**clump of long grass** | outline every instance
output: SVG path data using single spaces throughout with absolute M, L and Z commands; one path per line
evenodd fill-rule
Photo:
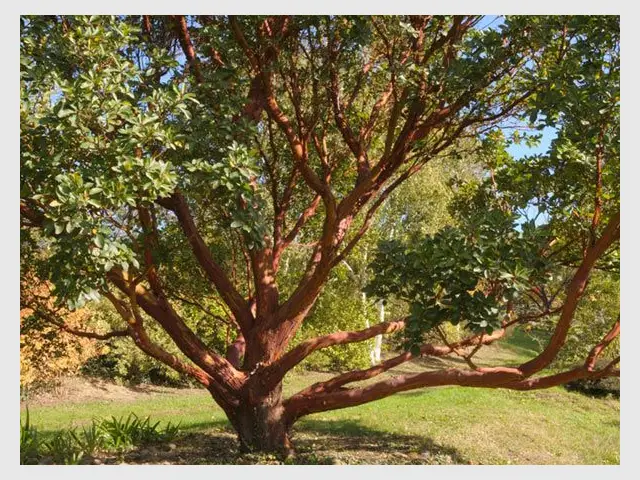
M 28 408 L 25 420 L 20 426 L 20 464 L 37 464 L 44 460 L 49 463 L 58 464 L 79 464 L 101 451 L 123 452 L 141 445 L 173 441 L 180 432 L 180 425 L 169 422 L 162 428 L 159 422 L 152 423 L 150 417 L 140 418 L 132 413 L 126 417 L 103 419 L 94 419 L 89 427 L 67 429 L 57 432 L 51 437 L 45 440 L 39 435 L 37 429 L 31 424 Z

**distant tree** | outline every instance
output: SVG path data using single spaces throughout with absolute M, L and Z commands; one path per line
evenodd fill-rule
M 619 333 L 619 320 L 591 349 L 582 367 L 542 376 L 562 347 L 593 269 L 615 267 L 619 236 L 619 21 L 617 17 L 509 17 L 497 28 L 479 29 L 479 16 L 340 17 L 182 17 L 21 17 L 21 241 L 24 250 L 44 253 L 25 257 L 30 271 L 53 285 L 55 301 L 76 309 L 91 299 L 106 298 L 123 319 L 123 326 L 107 332 L 76 332 L 93 337 L 129 336 L 143 352 L 201 383 L 226 413 L 244 449 L 290 451 L 289 428 L 304 415 L 370 402 L 405 390 L 442 385 L 519 389 L 547 388 L 573 379 L 617 375 L 617 359 L 596 367 L 601 352 Z M 493 162 L 486 182 L 460 186 L 455 209 L 457 224 L 424 239 L 399 239 L 382 245 L 373 265 L 370 295 L 397 298 L 411 307 L 408 316 L 355 331 L 338 331 L 289 346 L 311 311 L 333 269 L 345 262 L 369 229 L 376 213 L 395 190 L 433 160 L 461 157 L 469 142 L 479 142 L 478 152 Z M 371 368 L 346 372 L 283 399 L 282 380 L 291 369 L 320 349 L 360 342 L 404 329 L 406 351 Z M 484 368 L 472 362 L 476 349 L 501 337 L 509 327 L 555 313 L 559 318 L 544 352 L 522 365 Z M 514 126 L 537 127 L 549 124 L 561 132 L 549 154 L 515 163 L 503 150 Z M 354 386 L 420 355 L 440 355 L 463 354 L 469 366 L 394 377 Z M 195 332 L 186 305 L 205 312 L 213 302 L 221 309 L 210 314 L 211 323 L 234 331 L 235 341 L 225 354 Z M 280 287 L 282 260 L 295 242 L 310 246 L 298 279 Z M 459 342 L 423 343 L 423 339 L 450 322 L 464 326 L 469 335 Z M 544 225 L 517 225 L 521 211 L 538 206 L 551 219 Z M 171 354 L 147 333 L 151 321 L 160 326 L 183 355 Z M 559 267 L 568 268 L 572 276 L 560 294 L 546 290 Z M 536 299 L 533 312 L 517 299 L 530 294 Z

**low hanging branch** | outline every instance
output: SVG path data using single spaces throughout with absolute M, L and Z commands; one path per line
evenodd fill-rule
M 211 385 L 212 379 L 207 373 L 200 369 L 184 362 L 180 360 L 174 355 L 167 352 L 158 345 L 151 341 L 144 327 L 141 315 L 135 311 L 135 307 L 128 308 L 123 302 L 110 292 L 104 294 L 129 327 L 127 334 L 131 337 L 139 348 L 152 357 L 177 371 L 179 373 L 193 377 L 206 387 Z
M 288 416 L 286 421 L 293 422 L 303 415 L 368 403 L 403 391 L 421 388 L 450 385 L 491 388 L 504 388 L 518 390 L 526 390 L 548 388 L 580 379 L 619 375 L 619 371 L 614 368 L 619 361 L 619 357 L 613 360 L 600 370 L 590 369 L 594 351 L 601 352 L 619 333 L 619 321 L 603 340 L 596 346 L 583 366 L 553 375 L 528 379 L 523 379 L 524 375 L 520 369 L 507 367 L 478 368 L 469 370 L 449 369 L 411 375 L 395 376 L 366 387 L 347 389 L 342 388 L 346 384 L 370 379 L 414 357 L 410 352 L 388 360 L 379 365 L 366 370 L 347 373 L 327 381 L 315 384 L 289 398 L 285 403 Z M 421 348 L 421 354 L 439 356 L 447 354 L 461 345 L 457 344 L 445 348 L 426 345 Z M 493 341 L 505 334 L 503 331 L 489 341 Z
M 421 356 L 426 356 L 441 357 L 453 353 L 458 349 L 476 345 L 476 348 L 481 346 L 490 344 L 505 335 L 505 329 L 497 331 L 490 335 L 472 336 L 462 341 L 447 345 L 440 345 L 428 344 L 421 346 L 418 353 L 406 352 L 384 361 L 378 365 L 363 370 L 348 372 L 323 382 L 316 383 L 294 395 L 291 399 L 325 392 L 330 392 L 339 389 L 347 384 L 370 379 L 402 364 L 410 361 Z
M 592 349 L 583 366 L 547 377 L 527 378 L 545 368 L 556 356 L 563 344 L 578 301 L 583 292 L 590 273 L 596 262 L 613 242 L 619 238 L 619 214 L 615 214 L 596 243 L 589 248 L 587 255 L 568 287 L 566 299 L 553 335 L 544 351 L 535 358 L 517 367 L 474 368 L 470 371 L 454 369 L 410 375 L 392 377 L 369 386 L 344 390 L 344 385 L 374 377 L 415 357 L 411 352 L 407 352 L 366 370 L 351 372 L 311 386 L 288 399 L 286 405 L 292 422 L 302 415 L 367 403 L 405 390 L 444 385 L 451 385 L 517 389 L 521 390 L 546 388 L 582 378 L 599 378 L 603 376 L 620 374 L 613 368 L 619 359 L 614 360 L 601 370 L 595 370 L 595 362 L 604 349 L 619 335 L 620 325 L 618 319 L 607 335 Z M 504 328 L 489 336 L 482 334 L 466 341 L 438 348 L 428 344 L 420 348 L 420 354 L 439 356 L 454 352 L 463 346 L 491 341 L 504 335 Z

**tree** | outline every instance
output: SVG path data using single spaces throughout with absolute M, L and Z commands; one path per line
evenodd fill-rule
M 619 30 L 617 17 L 508 17 L 499 28 L 479 29 L 479 16 L 341 17 L 53 17 L 21 18 L 21 238 L 24 249 L 39 248 L 45 255 L 28 257 L 37 276 L 52 283 L 56 301 L 73 309 L 102 296 L 110 301 L 125 326 L 106 333 L 83 331 L 86 337 L 128 336 L 148 355 L 201 383 L 226 413 L 244 449 L 290 451 L 288 433 L 294 422 L 305 415 L 369 402 L 409 389 L 446 385 L 520 389 L 545 388 L 574 379 L 618 374 L 617 359 L 599 368 L 595 360 L 619 332 L 619 320 L 592 349 L 583 367 L 538 377 L 560 351 L 591 272 L 617 252 L 619 235 L 618 190 Z M 476 153 L 487 156 L 492 181 L 461 187 L 457 210 L 461 223 L 405 249 L 398 242 L 381 246 L 370 291 L 381 296 L 395 296 L 412 307 L 408 316 L 356 331 L 338 331 L 289 346 L 317 300 L 332 270 L 351 255 L 387 198 L 433 159 L 464 158 L 473 142 L 479 142 Z M 316 350 L 364 341 L 405 329 L 406 351 L 371 368 L 346 372 L 282 399 L 282 380 L 289 371 Z M 560 317 L 543 353 L 520 366 L 482 368 L 472 362 L 473 351 L 503 336 L 507 328 L 554 313 Z M 550 124 L 562 132 L 550 155 L 521 163 L 510 161 L 503 147 L 518 136 L 501 134 L 515 125 L 534 127 Z M 184 306 L 186 301 L 207 309 L 194 294 L 218 303 L 227 316 L 211 314 L 211 321 L 235 330 L 235 342 L 226 355 L 195 334 Z M 452 369 L 397 376 L 353 387 L 419 355 L 461 354 L 466 347 L 469 369 Z M 561 264 L 572 272 L 560 306 L 543 302 L 538 312 L 519 312 L 518 295 L 544 295 L 554 267 Z M 301 276 L 280 289 L 282 260 L 294 243 L 309 246 Z M 420 343 L 448 321 L 466 325 L 469 336 L 456 343 Z M 518 210 L 544 205 L 552 221 L 542 229 L 530 223 L 516 228 Z M 148 336 L 147 324 L 155 321 L 183 354 L 174 356 Z M 593 206 L 587 230 L 583 230 L 587 194 Z
M 29 309 L 25 308 L 20 311 L 21 329 L 20 342 L 20 380 L 21 394 L 27 394 L 31 388 L 38 388 L 41 384 L 63 375 L 77 372 L 85 360 L 96 354 L 94 342 L 86 338 L 79 338 L 65 331 L 60 332 L 60 326 L 49 322 L 42 322 L 40 317 L 36 315 Z M 87 321 L 88 312 L 83 309 L 66 314 L 65 326 L 71 330 L 79 328 Z M 33 282 L 28 291 L 21 291 L 21 296 L 25 303 L 33 305 L 28 296 L 37 294 L 43 296 L 47 295 L 46 286 Z

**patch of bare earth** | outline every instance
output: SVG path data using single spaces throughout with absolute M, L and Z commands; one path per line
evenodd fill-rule
M 60 404 L 83 403 L 94 401 L 121 402 L 130 402 L 151 397 L 158 394 L 167 395 L 182 395 L 193 393 L 201 393 L 202 389 L 188 388 L 174 388 L 143 384 L 133 386 L 119 385 L 109 381 L 80 377 L 66 377 L 58 380 L 55 384 L 29 394 L 29 405 L 55 405 Z M 25 402 L 21 402 L 22 409 Z

